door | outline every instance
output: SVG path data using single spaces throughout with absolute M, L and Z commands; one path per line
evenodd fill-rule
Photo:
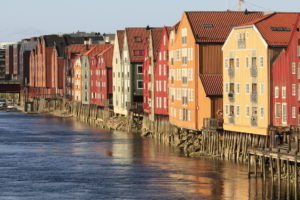
M 282 106 L 282 124 L 285 125 L 287 124 L 287 103 L 283 103 Z

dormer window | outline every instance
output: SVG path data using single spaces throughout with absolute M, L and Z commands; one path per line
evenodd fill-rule
M 134 40 L 136 43 L 141 43 L 143 41 L 141 36 L 136 36 L 135 35 Z
M 135 56 L 144 56 L 144 50 L 135 50 L 133 51 L 134 55 Z
M 203 24 L 203 27 L 206 28 L 213 28 L 214 27 L 213 24 Z

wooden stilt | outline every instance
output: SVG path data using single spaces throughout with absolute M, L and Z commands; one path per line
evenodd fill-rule
M 254 157 L 255 167 L 255 176 L 257 179 L 257 158 L 255 153 Z
M 297 166 L 297 159 L 295 158 L 294 168 L 295 178 L 295 182 L 294 186 L 295 188 L 294 187 L 295 195 L 295 199 L 298 199 L 298 173 L 297 169 L 298 171 Z
M 251 167 L 250 169 L 251 165 L 250 167 L 250 161 L 251 157 L 249 153 L 248 154 L 248 178 L 250 178 L 251 174 Z
M 269 161 L 270 165 L 271 179 L 272 183 L 274 180 L 274 175 L 273 162 L 273 158 L 270 158 Z

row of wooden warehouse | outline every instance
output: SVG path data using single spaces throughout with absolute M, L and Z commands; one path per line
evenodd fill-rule
M 25 57 L 19 60 L 19 67 L 7 67 L 7 73 L 18 73 L 23 87 L 22 93 L 24 98 L 65 98 L 85 104 L 94 104 L 101 107 L 111 107 L 116 115 L 127 115 L 131 111 L 137 111 L 142 112 L 152 120 L 164 118 L 169 120 L 172 125 L 191 130 L 202 130 L 206 120 L 211 120 L 223 125 L 224 130 L 262 135 L 268 135 L 271 127 L 288 127 L 300 125 L 300 28 L 299 13 L 279 13 L 218 11 L 200 11 L 198 12 L 184 12 L 179 22 L 172 26 L 158 27 L 128 27 L 123 30 L 116 31 L 115 35 L 87 34 L 49 35 L 23 40 L 19 45 L 20 49 L 18 55 Z

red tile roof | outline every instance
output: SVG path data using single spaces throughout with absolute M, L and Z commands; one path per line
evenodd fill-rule
M 250 25 L 255 25 L 266 41 L 270 46 L 287 46 L 289 42 L 292 35 L 292 33 L 297 23 L 298 17 L 299 17 L 299 13 L 273 13 L 261 18 L 254 21 L 243 24 L 243 26 Z M 285 28 L 285 31 L 279 30 L 271 30 L 275 28 L 279 29 L 284 28 Z
M 223 94 L 223 78 L 222 74 L 200 74 L 200 78 L 206 94 L 208 96 L 218 96 Z
M 113 55 L 114 47 L 113 45 L 109 45 L 111 46 L 109 47 L 102 52 L 101 53 L 103 56 L 106 66 L 112 67 L 112 63 Z
M 144 58 L 144 55 L 139 56 L 135 56 L 134 53 L 135 50 L 142 50 L 143 52 L 144 48 L 145 40 L 146 40 L 148 36 L 148 31 L 145 29 L 147 28 L 127 28 L 125 29 L 126 33 L 129 50 L 130 60 L 132 62 L 143 62 Z M 139 37 L 143 40 L 140 42 L 136 42 L 134 38 Z
M 162 39 L 163 32 L 163 28 L 155 28 L 151 29 L 153 49 L 154 54 L 154 58 L 158 58 L 157 57 L 159 51 L 160 43 Z
M 117 33 L 118 40 L 119 44 L 118 43 L 119 47 L 119 51 L 121 55 L 122 53 L 124 41 L 124 32 L 126 31 L 122 30 L 118 30 Z
M 186 14 L 194 34 L 194 36 L 197 42 L 209 42 L 224 43 L 232 29 L 234 27 L 247 22 L 263 16 L 263 12 L 244 12 L 222 11 L 213 12 L 209 11 L 205 12 L 185 12 Z
M 66 47 L 66 48 L 68 52 L 69 53 L 79 53 L 84 51 L 86 47 L 84 44 L 73 44 Z
M 93 45 L 93 47 L 91 49 L 84 53 L 84 55 L 87 55 L 91 57 L 95 56 L 99 54 L 108 48 L 112 47 L 111 46 L 111 44 L 95 44 L 97 45 Z

